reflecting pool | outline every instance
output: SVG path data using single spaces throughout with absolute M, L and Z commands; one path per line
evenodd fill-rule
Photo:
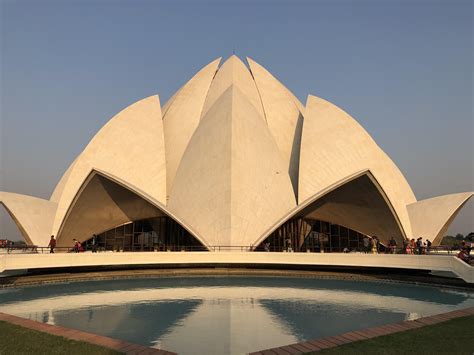
M 474 306 L 474 292 L 397 283 L 389 283 L 274 277 L 191 277 L 185 278 L 130 279 L 59 284 L 0 290 L 0 311 L 35 320 L 108 336 L 184 354 L 239 354 L 342 333 L 353 330 L 411 319 Z

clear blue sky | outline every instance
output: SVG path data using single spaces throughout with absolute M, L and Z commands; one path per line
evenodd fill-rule
M 48 198 L 63 172 L 99 129 L 118 111 L 137 100 L 158 93 L 163 103 L 202 66 L 219 56 L 228 57 L 234 50 L 242 58 L 249 56 L 265 66 L 304 102 L 310 93 L 332 101 L 355 117 L 402 170 L 419 199 L 450 193 L 474 190 L 473 115 L 473 2 L 468 0 L 298 1 L 120 1 L 105 0 L 85 1 L 1 1 L 1 162 L 0 189 Z M 473 202 L 469 202 L 448 232 L 465 234 L 474 230 Z M 16 229 L 5 212 L 0 211 L 1 234 L 11 236 Z

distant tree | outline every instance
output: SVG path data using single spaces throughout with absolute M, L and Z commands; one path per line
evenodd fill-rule
M 470 233 L 466 235 L 465 240 L 470 242 L 474 242 L 474 232 L 470 232 Z
M 441 245 L 445 246 L 449 246 L 452 247 L 457 246 L 459 242 L 458 241 L 455 237 L 451 236 L 446 236 L 442 239 L 441 244 Z
M 457 235 L 456 233 L 456 240 L 460 241 L 464 239 L 464 238 L 463 234 L 458 233 Z

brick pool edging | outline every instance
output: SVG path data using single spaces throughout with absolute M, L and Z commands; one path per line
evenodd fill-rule
M 336 336 L 332 336 L 288 345 L 254 352 L 248 355 L 297 355 L 312 352 L 317 352 L 327 348 L 337 347 L 344 344 L 373 338 L 385 335 L 392 334 L 444 322 L 452 319 L 474 315 L 474 307 L 470 307 L 465 309 L 454 311 L 402 322 L 390 324 L 344 333 Z
M 316 352 L 323 349 L 335 347 L 344 344 L 409 330 L 440 323 L 457 318 L 474 315 L 474 307 L 464 309 L 435 315 L 412 320 L 379 326 L 356 331 L 349 332 L 334 336 L 322 338 L 254 352 L 248 355 L 291 355 L 304 354 L 310 352 Z M 128 354 L 159 355 L 177 355 L 176 353 L 167 351 L 162 349 L 157 349 L 95 334 L 35 321 L 3 313 L 0 312 L 0 320 L 27 328 L 77 341 L 82 341 Z
M 26 328 L 42 332 L 72 340 L 85 342 L 127 354 L 154 355 L 177 355 L 176 353 L 167 351 L 162 349 L 157 349 L 116 339 L 82 331 L 44 323 L 23 318 L 0 312 L 0 320 Z

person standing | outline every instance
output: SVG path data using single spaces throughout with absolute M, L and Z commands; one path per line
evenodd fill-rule
M 56 246 L 56 240 L 54 236 L 55 235 L 51 235 L 51 236 L 48 246 L 50 249 L 50 253 L 54 253 L 54 250 Z
M 397 244 L 393 236 L 392 236 L 390 240 L 389 241 L 389 249 L 391 254 L 395 254 L 396 250 Z
M 429 239 L 426 239 L 426 254 L 429 254 L 430 252 L 432 243 L 431 242 Z
M 74 243 L 73 250 L 76 254 L 77 253 L 79 252 L 79 241 L 74 238 L 73 241 Z
M 408 254 L 408 248 L 409 242 L 405 239 L 403 239 L 402 250 L 402 254 Z
M 264 242 L 264 249 L 266 252 L 270 252 L 270 242 L 266 242 L 265 244 Z
M 370 252 L 370 241 L 368 237 L 366 236 L 364 236 L 363 241 L 364 251 L 366 254 Z
M 97 252 L 97 238 L 96 234 L 93 234 L 92 241 L 92 252 L 95 253 Z
M 423 248 L 423 244 L 422 237 L 419 237 L 417 240 L 416 244 L 418 252 L 418 255 L 422 255 Z
M 377 238 L 378 237 L 374 236 L 372 238 L 372 254 L 377 254 Z

